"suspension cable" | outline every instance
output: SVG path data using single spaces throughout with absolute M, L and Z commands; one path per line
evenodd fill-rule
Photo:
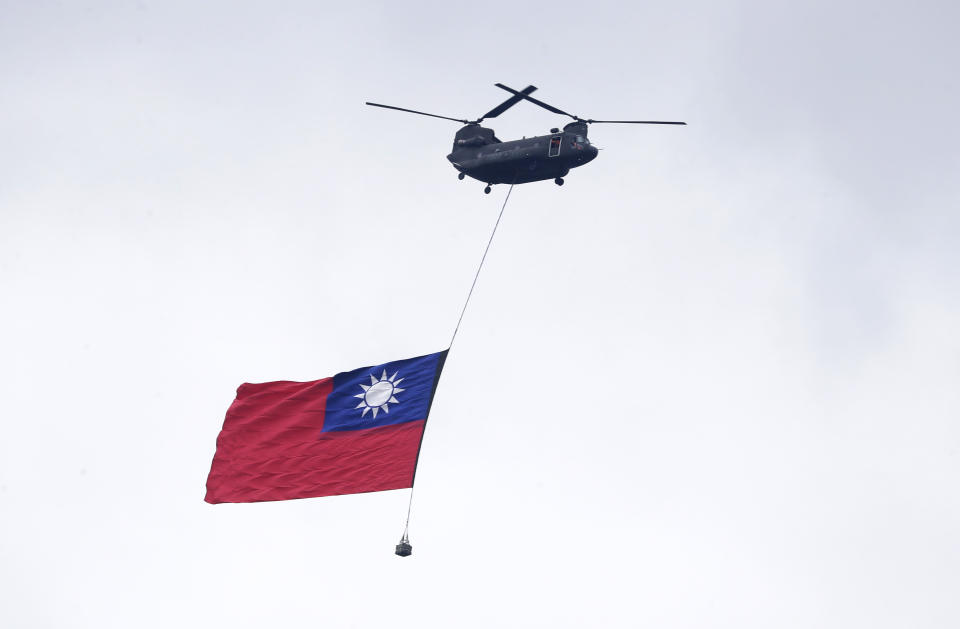
M 453 344 L 467 308 L 486 258 L 500 222 L 516 181 L 516 176 L 511 184 L 498 216 L 479 264 L 449 344 L 447 352 L 449 356 L 449 351 Z M 408 510 L 403 535 L 401 539 L 401 544 L 409 545 L 409 539 L 408 532 L 412 506 L 414 488 L 412 485 L 408 505 Z
M 495 235 L 511 193 L 515 184 L 512 182 L 502 206 L 496 222 L 494 226 L 472 283 L 448 347 L 448 351 L 452 346 L 473 292 L 491 245 L 493 239 Z

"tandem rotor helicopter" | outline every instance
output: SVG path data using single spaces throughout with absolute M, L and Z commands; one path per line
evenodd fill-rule
M 452 152 L 446 157 L 459 172 L 458 178 L 462 180 L 467 176 L 487 184 L 483 192 L 489 194 L 493 184 L 517 184 L 552 179 L 561 187 L 569 170 L 593 161 L 599 151 L 588 140 L 588 125 L 593 123 L 686 125 L 686 122 L 668 121 L 609 120 L 583 119 L 529 96 L 538 88 L 532 85 L 518 91 L 497 82 L 496 86 L 512 94 L 512 96 L 476 120 L 459 119 L 398 107 L 369 102 L 365 105 L 412 113 L 459 122 L 466 125 L 456 132 Z M 551 112 L 573 118 L 574 122 L 566 124 L 562 129 L 552 128 L 549 135 L 538 136 L 503 142 L 496 137 L 493 130 L 479 125 L 483 120 L 496 117 L 522 100 L 527 100 Z

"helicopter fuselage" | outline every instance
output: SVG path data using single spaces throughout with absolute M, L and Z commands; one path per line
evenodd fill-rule
M 496 86 L 513 95 L 475 120 L 447 116 L 367 101 L 366 105 L 452 121 L 465 125 L 455 135 L 452 151 L 447 158 L 459 172 L 459 180 L 467 176 L 487 184 L 483 193 L 490 194 L 492 184 L 518 184 L 551 179 L 558 185 L 564 185 L 564 177 L 571 169 L 584 165 L 597 157 L 598 149 L 591 145 L 587 137 L 588 126 L 593 123 L 628 124 L 685 125 L 685 122 L 640 120 L 598 120 L 576 116 L 530 96 L 537 88 L 531 84 L 519 91 L 497 82 Z M 560 130 L 553 127 L 551 134 L 503 142 L 495 137 L 493 130 L 479 125 L 483 120 L 497 117 L 524 99 L 555 114 L 572 118 L 574 122 L 569 123 Z
M 453 151 L 446 157 L 461 174 L 489 184 L 510 184 L 562 178 L 572 169 L 592 161 L 598 155 L 598 149 L 591 145 L 587 137 L 586 124 L 570 123 L 561 131 L 554 129 L 552 134 L 503 142 L 495 138 L 492 130 L 473 123 L 465 126 L 455 135 Z

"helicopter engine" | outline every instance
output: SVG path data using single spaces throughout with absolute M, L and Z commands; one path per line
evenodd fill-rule
M 452 153 L 465 148 L 484 146 L 489 144 L 500 143 L 500 140 L 495 137 L 493 129 L 483 127 L 478 124 L 468 124 L 456 132 L 452 150 Z

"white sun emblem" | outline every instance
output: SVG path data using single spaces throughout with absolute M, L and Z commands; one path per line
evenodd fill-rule
M 393 396 L 405 390 L 397 387 L 404 378 L 397 379 L 397 371 L 388 380 L 386 369 L 379 380 L 371 373 L 371 385 L 359 385 L 365 392 L 354 396 L 362 401 L 354 408 L 363 409 L 361 417 L 365 416 L 368 411 L 372 410 L 373 418 L 377 417 L 377 413 L 381 410 L 385 413 L 389 413 L 389 404 L 396 404 L 400 402 Z

